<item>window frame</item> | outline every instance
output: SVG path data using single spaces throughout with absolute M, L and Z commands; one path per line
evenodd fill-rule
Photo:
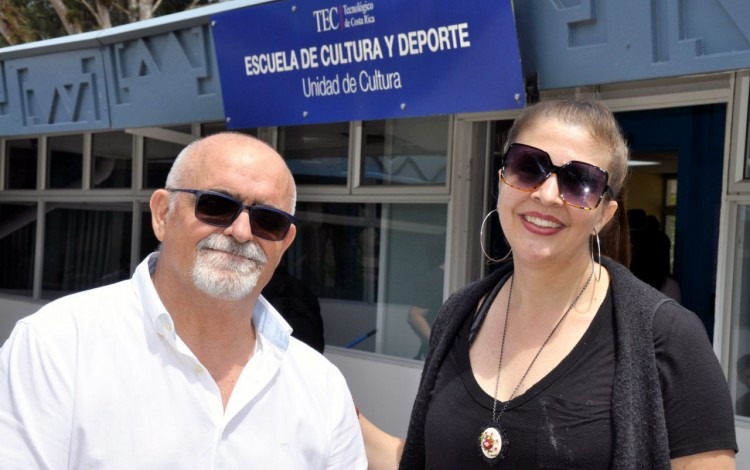
M 363 162 L 362 150 L 363 128 L 363 121 L 351 121 L 349 127 L 349 142 L 348 175 L 346 185 L 310 185 L 300 184 L 297 188 L 299 200 L 323 202 L 447 202 L 450 196 L 453 161 L 453 133 L 455 117 L 451 114 L 448 118 L 447 134 L 446 181 L 441 185 L 362 185 L 360 175 Z M 273 144 L 274 148 L 278 148 L 279 127 L 269 128 L 271 135 L 270 140 Z
M 732 118 L 731 135 L 728 161 L 729 165 L 727 182 L 729 195 L 735 194 L 750 193 L 750 175 L 746 178 L 744 174 L 746 167 L 750 167 L 750 144 L 748 140 L 750 121 L 750 71 L 742 71 L 736 73 L 734 81 L 734 93 L 731 114 Z
M 0 202 L 24 202 L 37 204 L 37 228 L 35 241 L 34 278 L 31 299 L 40 300 L 42 296 L 42 275 L 44 263 L 45 221 L 48 204 L 61 203 L 86 203 L 94 201 L 105 203 L 129 203 L 132 207 L 131 271 L 134 271 L 140 261 L 140 232 L 144 229 L 142 219 L 143 213 L 148 210 L 148 203 L 154 188 L 144 188 L 144 172 L 146 163 L 144 154 L 145 140 L 149 138 L 184 145 L 188 144 L 201 136 L 202 126 L 211 122 L 190 123 L 190 133 L 179 132 L 169 127 L 126 128 L 120 131 L 132 136 L 132 179 L 130 188 L 94 188 L 90 183 L 93 161 L 93 135 L 99 133 L 114 132 L 118 129 L 105 129 L 100 132 L 77 132 L 18 136 L 0 139 Z M 359 185 L 359 171 L 362 165 L 362 121 L 350 121 L 347 167 L 348 174 L 346 186 L 332 186 L 298 185 L 298 200 L 309 202 L 352 203 L 424 203 L 447 204 L 450 210 L 451 179 L 453 163 L 453 138 L 454 116 L 448 116 L 446 167 L 446 184 L 425 186 L 419 185 L 363 186 Z M 52 189 L 47 187 L 47 157 L 48 139 L 60 136 L 82 136 L 83 157 L 82 182 L 81 188 Z M 5 177 L 7 173 L 6 142 L 21 138 L 37 138 L 37 162 L 36 189 L 5 190 Z M 258 137 L 278 149 L 279 127 L 258 128 Z

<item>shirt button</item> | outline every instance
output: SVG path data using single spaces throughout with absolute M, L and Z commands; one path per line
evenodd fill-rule
M 173 332 L 173 325 L 170 319 L 165 316 L 166 315 L 161 315 L 157 320 L 157 330 L 160 336 L 165 337 L 171 337 Z
M 204 367 L 200 365 L 196 365 L 194 366 L 194 370 L 198 375 L 205 373 L 206 371 Z

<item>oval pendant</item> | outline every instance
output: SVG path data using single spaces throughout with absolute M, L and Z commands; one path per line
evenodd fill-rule
M 507 445 L 507 439 L 505 438 L 504 431 L 498 423 L 491 423 L 481 428 L 478 438 L 478 445 L 483 457 L 488 463 L 493 464 L 503 459 Z

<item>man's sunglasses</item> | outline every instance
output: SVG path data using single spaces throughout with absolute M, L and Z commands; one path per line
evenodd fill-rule
M 211 225 L 221 227 L 228 227 L 233 223 L 243 210 L 249 210 L 250 225 L 253 235 L 266 240 L 279 241 L 284 239 L 294 221 L 294 217 L 290 214 L 272 207 L 261 205 L 244 205 L 241 201 L 222 193 L 190 189 L 166 188 L 171 192 L 183 192 L 190 193 L 196 196 L 195 209 L 195 217 L 202 222 Z
M 578 161 L 570 161 L 560 166 L 554 165 L 548 153 L 540 149 L 522 144 L 512 143 L 503 157 L 501 173 L 501 178 L 504 183 L 514 188 L 528 192 L 532 192 L 541 186 L 553 173 L 557 175 L 557 182 L 561 198 L 565 204 L 581 209 L 590 210 L 597 208 L 606 192 L 612 197 L 612 192 L 608 184 L 608 171 L 594 165 Z

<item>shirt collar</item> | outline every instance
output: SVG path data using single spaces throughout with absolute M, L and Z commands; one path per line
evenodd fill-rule
M 176 336 L 173 321 L 162 302 L 155 288 L 151 276 L 155 270 L 159 254 L 158 252 L 153 252 L 137 266 L 132 278 L 132 282 L 140 300 L 143 311 L 147 317 L 151 320 L 157 333 L 161 336 L 174 341 Z
M 134 286 L 139 296 L 144 311 L 152 321 L 157 332 L 161 336 L 174 340 L 176 336 L 173 319 L 162 303 L 154 286 L 151 276 L 155 270 L 158 259 L 159 253 L 154 251 L 136 267 L 133 277 Z M 292 329 L 277 310 L 263 297 L 259 296 L 252 314 L 252 320 L 256 328 L 257 333 L 270 343 L 274 347 L 282 351 L 286 351 L 289 345 Z
M 283 318 L 277 310 L 263 297 L 259 296 L 258 301 L 256 302 L 252 318 L 258 333 L 264 337 L 273 345 L 281 350 L 286 351 L 289 345 L 292 328 Z

